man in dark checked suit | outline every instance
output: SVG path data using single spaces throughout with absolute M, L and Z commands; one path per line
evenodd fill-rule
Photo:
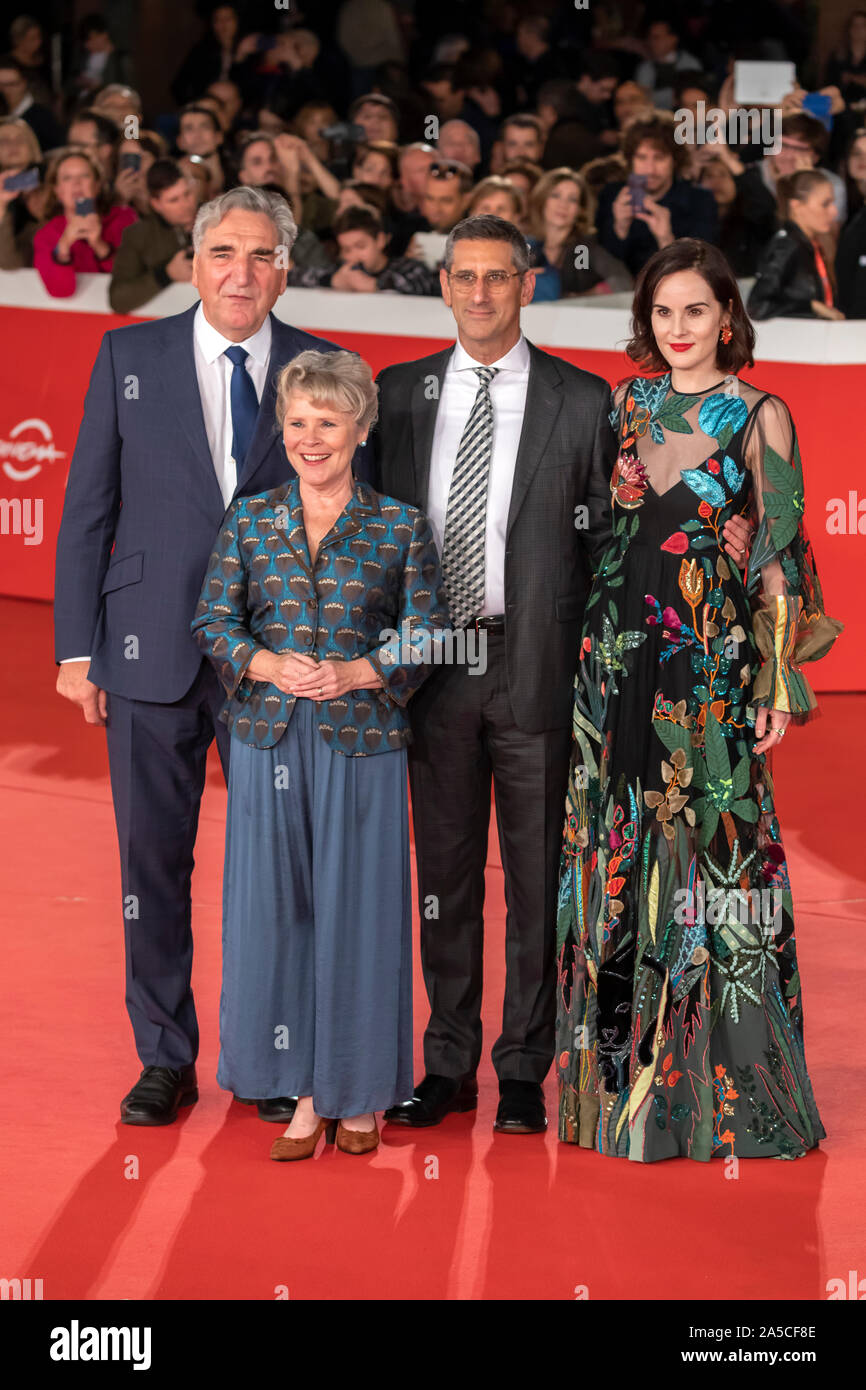
M 506 896 L 506 980 L 502 1030 L 491 1051 L 501 1094 L 494 1128 L 509 1133 L 543 1132 L 547 1124 L 541 1084 L 553 1059 L 555 1031 L 555 917 L 571 736 L 573 687 L 583 617 L 591 576 L 609 541 L 609 481 L 617 447 L 609 421 L 610 391 L 607 382 L 534 347 L 521 335 L 520 309 L 532 299 L 534 284 L 524 237 L 513 224 L 491 215 L 459 221 L 449 236 L 441 277 L 442 295 L 457 320 L 458 338 L 453 348 L 380 372 L 380 414 L 372 442 L 380 490 L 419 507 L 429 516 L 440 552 L 453 625 L 475 627 L 486 639 L 486 670 L 482 676 L 465 664 L 438 667 L 408 705 L 415 742 L 409 752 L 421 923 L 421 957 L 431 1013 L 424 1040 L 425 1075 L 412 1100 L 385 1112 L 391 1122 L 423 1127 L 476 1105 L 481 1033 L 484 873 L 493 782 Z M 737 517 L 725 526 L 726 550 L 741 565 L 750 530 Z
M 522 336 L 519 311 L 534 295 L 525 239 L 514 225 L 492 215 L 459 222 L 449 236 L 441 277 L 442 293 L 458 324 L 456 345 L 424 359 L 387 368 L 379 375 L 380 416 L 373 440 L 381 490 L 422 508 L 430 518 L 440 551 L 453 625 L 478 627 L 487 641 L 484 675 L 458 664 L 438 668 L 411 702 L 410 772 L 421 913 L 421 958 L 431 1013 L 424 1039 L 425 1075 L 412 1100 L 385 1113 L 387 1120 L 411 1125 L 434 1125 L 450 1111 L 475 1108 L 482 1041 L 481 1018 L 484 881 L 492 779 L 507 897 L 506 980 L 502 1030 L 491 1051 L 501 1093 L 495 1128 L 516 1134 L 543 1131 L 547 1123 L 541 1085 L 553 1059 L 555 1023 L 555 926 L 559 863 L 571 738 L 573 680 L 592 568 L 607 544 L 605 517 L 615 450 L 607 382 L 538 349 Z
M 59 693 L 80 705 L 89 724 L 105 725 L 120 853 L 126 948 L 126 1000 L 143 1072 L 120 1106 L 124 1123 L 165 1125 L 197 1097 L 198 1027 L 190 982 L 192 958 L 190 879 L 208 747 L 216 735 L 223 772 L 227 774 L 230 737 L 218 715 L 225 699 L 211 663 L 204 660 L 189 629 L 215 539 L 232 498 L 268 491 L 293 476 L 275 420 L 275 378 L 279 369 L 305 349 L 334 350 L 336 345 L 281 323 L 270 311 L 286 285 L 287 256 L 298 233 L 285 198 L 259 189 L 238 187 L 200 208 L 193 234 L 193 278 L 201 303 L 180 315 L 106 332 L 93 370 L 77 444 L 71 463 L 57 548 L 55 608 L 55 640 Z M 296 1103 L 287 1097 L 257 1100 L 261 1118 L 286 1123 Z

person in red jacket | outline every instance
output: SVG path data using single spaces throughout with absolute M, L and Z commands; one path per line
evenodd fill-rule
M 100 168 L 86 151 L 69 147 L 57 152 L 50 164 L 46 179 L 49 218 L 34 236 L 34 266 L 38 271 L 49 294 L 56 297 L 69 297 L 75 292 L 77 272 L 110 274 L 124 228 L 137 219 L 136 210 L 127 206 L 108 207 Z

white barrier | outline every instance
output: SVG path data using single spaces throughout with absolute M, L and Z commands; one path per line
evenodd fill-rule
M 326 334 L 339 331 L 444 339 L 454 338 L 454 320 L 448 308 L 438 299 L 385 292 L 368 295 L 335 291 L 290 288 L 278 301 L 274 311 L 279 319 Z M 532 341 L 546 346 L 620 352 L 630 336 L 630 293 L 599 297 L 566 300 L 529 306 L 522 311 L 523 330 Z M 818 319 L 779 319 L 756 324 L 757 337 L 756 360 L 823 365 L 866 364 L 866 320 L 835 322 Z M 75 294 L 67 298 L 54 298 L 47 293 L 36 270 L 0 271 L 0 306 L 110 315 L 107 276 L 79 275 Z M 134 317 L 153 318 L 178 313 L 195 303 L 198 296 L 192 285 L 171 285 L 137 311 Z

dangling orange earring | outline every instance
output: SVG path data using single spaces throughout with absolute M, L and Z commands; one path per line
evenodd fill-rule
M 726 325 L 721 329 L 720 336 L 720 340 L 724 345 L 728 345 L 733 337 L 730 325 Z

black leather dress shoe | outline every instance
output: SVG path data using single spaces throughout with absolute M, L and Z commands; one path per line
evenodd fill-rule
M 265 1121 L 287 1123 L 292 1119 L 297 1105 L 297 1097 L 283 1097 L 259 1099 L 251 1099 L 234 1096 L 239 1103 L 250 1106 L 256 1105 L 259 1117 Z
M 121 1119 L 123 1123 L 146 1126 L 170 1125 L 177 1117 L 178 1109 L 195 1103 L 198 1099 L 195 1065 L 191 1064 L 180 1070 L 159 1066 L 145 1066 L 138 1081 L 121 1103 Z
M 438 1124 L 448 1113 L 469 1111 L 477 1108 L 477 1079 L 473 1076 L 462 1080 L 430 1073 L 426 1075 L 417 1087 L 411 1100 L 385 1110 L 383 1118 L 386 1122 L 416 1127 L 425 1127 Z
M 544 1132 L 548 1126 L 542 1087 L 539 1083 L 517 1080 L 505 1080 L 500 1082 L 500 1100 L 494 1125 L 494 1130 L 507 1133 L 522 1134 Z

